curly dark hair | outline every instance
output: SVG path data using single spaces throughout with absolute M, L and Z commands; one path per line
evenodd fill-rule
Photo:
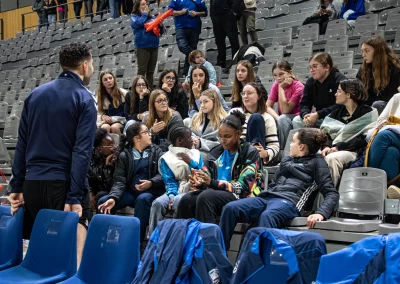
M 96 131 L 94 143 L 94 148 L 96 148 L 102 145 L 103 139 L 104 139 L 109 136 L 110 136 L 108 132 L 104 129 L 102 128 L 98 128 Z
M 243 125 L 244 125 L 246 121 L 246 117 L 241 111 L 237 110 L 232 110 L 229 115 L 221 121 L 221 125 L 224 124 L 225 124 L 234 129 L 242 131 L 243 129 Z
M 92 56 L 90 52 L 90 47 L 83 43 L 71 43 L 62 46 L 60 51 L 59 54 L 59 58 L 60 64 L 64 70 L 73 70 L 79 67 L 79 66 L 82 62 L 86 60 L 90 60 Z

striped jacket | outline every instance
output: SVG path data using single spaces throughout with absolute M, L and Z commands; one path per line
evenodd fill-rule
M 301 213 L 310 204 L 312 205 L 317 194 L 319 191 L 324 196 L 324 200 L 322 204 L 315 213 L 323 215 L 327 219 L 331 216 L 339 199 L 339 195 L 333 184 L 328 166 L 322 156 L 317 154 L 301 157 L 286 157 L 282 160 L 278 169 L 267 191 L 262 192 L 258 197 L 278 197 L 286 199 L 297 205 L 296 206 Z

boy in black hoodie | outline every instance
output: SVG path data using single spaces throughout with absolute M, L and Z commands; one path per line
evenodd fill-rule
M 293 120 L 293 128 L 296 129 L 306 127 L 312 127 L 319 128 L 324 118 L 337 108 L 335 95 L 340 81 L 347 78 L 334 67 L 332 59 L 329 54 L 324 52 L 316 54 L 309 60 L 309 67 L 312 77 L 307 80 L 303 93 L 303 97 L 300 103 L 300 115 L 295 117 Z M 312 107 L 315 107 L 316 112 L 312 112 Z

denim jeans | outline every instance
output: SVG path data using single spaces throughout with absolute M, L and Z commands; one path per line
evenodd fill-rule
M 128 192 L 124 192 L 124 193 L 120 199 L 115 205 L 111 211 L 114 213 L 120 209 L 124 208 L 128 206 L 135 208 L 134 212 L 134 216 L 140 220 L 140 240 L 143 241 L 145 236 L 146 231 L 146 227 L 147 227 L 149 223 L 150 211 L 151 206 L 154 199 L 154 195 L 150 192 L 147 191 L 137 195 L 132 194 Z M 98 203 L 99 205 L 103 204 L 109 199 L 109 195 L 101 197 Z
M 188 68 L 189 70 L 188 56 L 190 52 L 197 49 L 197 45 L 199 40 L 199 32 L 197 29 L 189 28 L 185 28 L 183 29 L 177 29 L 176 32 L 176 39 L 179 50 L 184 54 L 185 54 L 185 62 L 183 70 L 183 74 L 187 76 Z
M 113 18 L 118 18 L 122 15 L 120 13 L 121 7 L 122 5 L 120 0 L 109 0 L 110 13 Z
M 49 14 L 48 17 L 48 22 L 49 24 L 56 23 L 57 19 L 57 14 Z
M 399 175 L 400 171 L 400 136 L 394 131 L 386 129 L 377 134 L 372 143 L 370 148 L 368 160 L 368 166 L 381 169 L 385 171 L 387 175 L 387 180 L 390 181 L 394 179 Z
M 253 198 L 246 198 L 236 201 L 230 202 L 224 206 L 220 220 L 220 226 L 224 239 L 226 250 L 229 250 L 230 246 L 230 241 L 235 227 L 238 222 L 249 223 L 253 223 L 257 222 L 259 227 L 274 228 L 279 228 L 283 226 L 285 222 L 299 216 L 300 213 L 297 209 L 295 204 L 285 199 L 279 198 L 265 198 L 255 197 Z

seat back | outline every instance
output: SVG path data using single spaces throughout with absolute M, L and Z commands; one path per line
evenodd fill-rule
M 21 116 L 24 104 L 24 102 L 22 101 L 18 101 L 16 102 L 12 105 L 11 114 L 9 115 L 13 116 L 16 116 L 20 118 Z
M 0 271 L 20 264 L 22 260 L 23 255 L 22 240 L 22 228 L 24 212 L 23 208 L 19 208 L 17 212 L 11 217 L 11 206 L 0 206 Z
M 9 153 L 5 144 L 5 142 L 1 137 L 0 140 L 0 165 L 8 167 L 11 163 L 11 159 Z
M 139 261 L 139 233 L 140 227 L 139 220 L 134 217 L 128 217 L 97 214 L 92 218 L 85 243 L 81 264 L 77 273 L 78 277 L 86 283 L 129 283 L 134 279 Z
M 363 168 L 358 168 L 348 169 L 343 172 L 340 184 L 339 191 L 340 196 L 338 212 L 361 215 L 372 216 L 380 216 L 384 214 L 384 200 L 386 195 L 387 185 L 387 179 L 386 172 L 380 169 L 361 167 Z
M 18 129 L 20 120 L 18 117 L 14 116 L 8 116 L 5 121 L 5 125 L 3 134 L 3 138 L 14 139 L 18 138 Z
M 48 277 L 63 274 L 64 276 L 62 280 L 71 277 L 75 274 L 77 267 L 77 236 L 78 214 L 74 212 L 67 212 L 56 210 L 42 209 L 37 216 L 31 234 L 29 246 L 25 257 L 21 265 L 27 269 L 42 276 Z
M 5 122 L 5 120 L 8 115 L 8 103 L 3 101 L 4 102 L 0 102 L 0 122 Z

